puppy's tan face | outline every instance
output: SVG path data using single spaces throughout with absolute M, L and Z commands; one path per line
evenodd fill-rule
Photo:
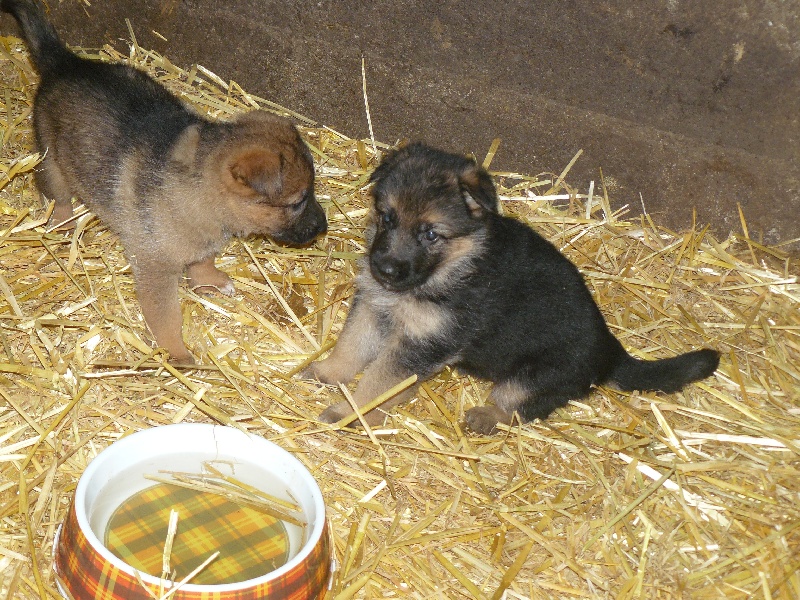
M 402 292 L 412 290 L 433 294 L 445 291 L 451 278 L 469 267 L 480 254 L 484 237 L 484 217 L 489 212 L 496 212 L 496 195 L 488 175 L 473 162 L 464 158 L 432 152 L 426 147 L 411 145 L 388 156 L 374 174 L 374 205 L 373 224 L 368 235 L 370 242 L 369 263 L 372 277 L 389 291 Z
M 266 234 L 279 241 L 294 244 L 306 244 L 328 229 L 325 215 L 314 194 L 314 172 L 311 154 L 295 127 L 286 119 L 257 111 L 243 116 L 236 122 L 230 142 L 222 152 L 217 165 L 211 167 L 219 169 L 223 196 L 235 218 L 234 235 Z

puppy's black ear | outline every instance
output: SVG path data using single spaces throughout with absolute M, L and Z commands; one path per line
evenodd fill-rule
M 424 148 L 422 144 L 418 142 L 409 143 L 401 142 L 397 147 L 386 154 L 382 159 L 379 165 L 370 176 L 369 183 L 374 184 L 378 182 L 382 179 L 406 156 L 410 155 L 415 151 Z
M 480 219 L 486 212 L 498 213 L 498 197 L 493 183 L 488 173 L 482 168 L 473 162 L 459 175 L 459 182 L 464 200 L 472 216 Z
M 386 154 L 382 159 L 380 164 L 372 173 L 369 179 L 369 183 L 374 184 L 378 182 L 385 177 L 388 172 L 391 171 L 397 161 L 398 155 L 401 151 L 399 149 L 395 149 Z
M 369 180 L 369 184 L 375 184 L 385 177 L 386 174 L 391 170 L 397 151 L 393 150 L 383 158 L 379 165 L 371 174 Z

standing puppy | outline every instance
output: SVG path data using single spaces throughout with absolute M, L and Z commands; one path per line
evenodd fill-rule
M 551 244 L 519 221 L 498 215 L 498 199 L 489 175 L 471 160 L 414 143 L 387 156 L 372 176 L 374 201 L 373 222 L 366 232 L 370 250 L 356 281 L 356 295 L 342 333 L 330 357 L 309 366 L 308 373 L 325 383 L 346 383 L 365 368 L 353 398 L 360 407 L 414 373 L 423 381 L 450 364 L 466 373 L 494 381 L 491 406 L 469 409 L 465 419 L 474 432 L 492 433 L 497 423 L 510 423 L 515 412 L 525 421 L 547 417 L 553 410 L 588 394 L 592 385 L 610 383 L 623 390 L 657 390 L 674 393 L 687 383 L 710 376 L 718 366 L 719 354 L 708 348 L 658 361 L 644 361 L 631 357 L 609 330 L 578 269 Z M 348 402 L 339 402 L 323 412 L 320 420 L 334 423 L 352 412 Z M 381 423 L 384 415 L 376 409 L 365 416 L 369 424 Z M 412 389 L 383 404 L 389 407 L 411 396 Z
M 184 271 L 191 288 L 213 288 L 230 295 L 235 289 L 229 277 L 214 267 L 214 256 L 231 237 L 265 233 L 277 240 L 295 244 L 305 244 L 327 230 L 326 218 L 313 193 L 314 174 L 312 159 L 296 128 L 286 119 L 261 111 L 244 114 L 232 123 L 213 123 L 188 110 L 180 101 L 147 75 L 129 66 L 91 61 L 77 57 L 62 44 L 51 24 L 32 0 L 1 0 L 0 7 L 18 20 L 41 78 L 32 114 L 38 150 L 46 155 L 35 178 L 41 194 L 54 201 L 53 225 L 72 217 L 71 197 L 77 196 L 119 236 L 133 270 L 137 294 L 145 320 L 159 346 L 166 348 L 175 362 L 194 362 L 182 339 L 178 285 Z

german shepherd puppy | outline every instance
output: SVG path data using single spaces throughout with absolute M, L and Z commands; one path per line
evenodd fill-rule
M 77 57 L 65 47 L 37 4 L 30 0 L 1 0 L 0 9 L 13 15 L 19 23 L 41 78 L 34 105 L 33 118 L 37 149 L 45 155 L 35 180 L 42 196 L 55 202 L 50 224 L 61 224 L 72 217 L 71 197 L 77 196 L 119 236 L 132 267 L 138 298 L 146 321 L 158 345 L 168 350 L 174 362 L 194 362 L 182 339 L 178 286 L 184 272 L 191 288 L 213 288 L 230 295 L 235 289 L 229 277 L 214 266 L 214 255 L 231 237 L 265 233 L 278 241 L 304 245 L 328 229 L 325 214 L 313 195 L 314 173 L 311 154 L 291 121 L 262 111 L 250 112 L 229 123 L 212 122 L 191 111 L 165 88 L 135 68 L 119 64 L 106 64 Z
M 475 407 L 466 412 L 467 425 L 476 433 L 493 433 L 498 423 L 510 424 L 515 412 L 523 422 L 548 416 L 553 410 L 588 394 L 592 385 L 610 383 L 623 390 L 657 390 L 674 393 L 687 383 L 710 376 L 718 366 L 719 353 L 708 348 L 661 360 L 645 361 L 631 357 L 609 330 L 578 269 L 551 244 L 521 222 L 498 214 L 498 199 L 490 176 L 472 160 L 416 143 L 389 153 L 372 175 L 374 203 L 373 220 L 367 231 L 369 251 L 356 280 L 356 294 L 343 330 L 329 358 L 312 364 L 305 373 L 325 383 L 346 383 L 365 368 L 353 398 L 360 407 L 414 373 L 423 381 L 451 364 L 463 372 L 496 382 L 490 396 L 495 406 Z M 348 402 L 340 402 L 323 411 L 319 419 L 332 424 L 353 412 Z M 366 415 L 367 423 L 379 424 L 385 415 L 376 409 Z M 385 409 L 413 395 L 413 388 L 382 405 Z

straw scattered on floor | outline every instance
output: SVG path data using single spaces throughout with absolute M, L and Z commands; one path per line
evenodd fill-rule
M 708 345 L 724 352 L 719 374 L 676 395 L 626 394 L 602 388 L 543 422 L 508 428 L 495 437 L 472 436 L 461 424 L 466 409 L 484 403 L 490 386 L 449 370 L 424 385 L 414 402 L 397 408 L 374 434 L 336 432 L 313 419 L 342 391 L 290 376 L 335 341 L 352 297 L 355 260 L 364 250 L 362 232 L 368 205 L 366 178 L 387 145 L 351 139 L 295 114 L 317 162 L 318 192 L 331 222 L 328 236 L 306 249 L 285 248 L 264 239 L 233 241 L 217 262 L 238 284 L 235 297 L 200 296 L 182 288 L 185 338 L 204 364 L 193 370 L 175 369 L 153 350 L 134 295 L 130 269 L 116 237 L 87 213 L 71 234 L 51 233 L 31 176 L 39 157 L 31 152 L 30 109 L 37 79 L 20 40 L 0 37 L 0 128 L 0 598 L 57 598 L 51 564 L 53 537 L 82 471 L 97 453 L 120 437 L 145 428 L 184 421 L 218 422 L 259 434 L 294 452 L 319 481 L 329 510 L 338 567 L 329 598 L 746 598 L 787 599 L 800 597 L 800 297 L 797 265 L 777 249 L 761 248 L 743 232 L 717 239 L 700 226 L 683 233 L 669 232 L 648 218 L 628 218 L 607 195 L 600 173 L 595 182 L 571 182 L 568 167 L 548 165 L 555 172 L 535 176 L 495 173 L 506 211 L 531 224 L 580 266 L 613 331 L 638 357 L 657 358 Z M 125 56 L 110 48 L 85 54 L 105 60 L 128 60 L 152 74 L 200 110 L 220 119 L 257 106 L 289 113 L 198 66 L 185 70 L 134 44 Z M 472 150 L 488 163 L 503 146 Z

